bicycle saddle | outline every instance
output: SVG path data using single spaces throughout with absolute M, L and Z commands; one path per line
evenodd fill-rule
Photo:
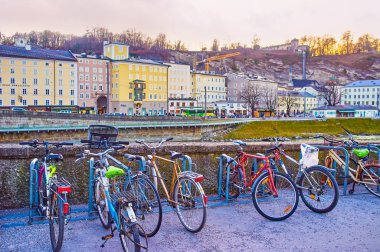
M 134 160 L 138 161 L 140 161 L 144 158 L 142 156 L 127 154 L 126 154 L 123 156 L 129 160 L 127 161 L 136 161 Z
M 60 154 L 55 154 L 51 153 L 47 155 L 46 158 L 47 163 L 48 161 L 52 161 L 56 162 L 63 161 L 63 156 Z
M 240 140 L 236 140 L 232 142 L 236 145 L 242 146 L 246 146 L 248 145 L 244 142 Z
M 182 158 L 184 155 L 181 153 L 173 151 L 170 151 L 171 157 L 172 160 L 180 158 Z
M 368 156 L 369 152 L 369 150 L 367 149 L 355 149 L 354 148 L 353 153 L 361 159 L 362 159 Z

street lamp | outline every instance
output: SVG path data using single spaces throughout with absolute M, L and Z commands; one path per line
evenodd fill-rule
M 304 115 L 304 119 L 306 116 L 306 87 L 304 87 L 304 114 L 303 112 Z
M 206 86 L 204 86 L 204 93 L 205 103 L 204 108 L 205 106 L 205 113 L 204 111 L 205 115 L 205 118 L 207 118 L 207 104 L 206 106 L 207 102 L 207 95 Z

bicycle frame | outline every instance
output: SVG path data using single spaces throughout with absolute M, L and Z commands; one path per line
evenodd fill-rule
M 251 187 L 255 180 L 265 171 L 267 171 L 270 179 L 268 181 L 269 188 L 275 197 L 277 197 L 278 193 L 273 180 L 273 172 L 270 166 L 269 158 L 266 156 L 261 156 L 257 155 L 249 154 L 246 153 L 241 151 L 238 155 L 237 158 L 239 158 L 239 162 L 234 167 L 234 169 L 238 169 L 238 167 L 242 167 L 243 177 L 243 184 L 245 188 L 250 187 Z M 247 181 L 246 171 L 245 166 L 245 164 L 248 160 L 249 159 L 263 160 L 264 162 L 259 171 L 258 171 L 253 175 L 249 181 Z

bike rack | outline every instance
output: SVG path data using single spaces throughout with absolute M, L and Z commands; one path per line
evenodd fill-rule
M 345 173 L 343 187 L 343 195 L 346 195 L 347 193 L 347 180 L 349 176 L 349 154 L 347 150 L 343 147 L 339 146 L 335 146 L 317 145 L 310 145 L 312 146 L 321 149 L 334 150 L 338 150 L 342 151 L 345 155 Z M 333 164 L 334 174 L 336 178 L 337 173 L 336 172 L 336 163 L 334 159 Z M 302 154 L 300 154 L 300 157 L 302 157 Z
M 229 183 L 230 167 L 231 164 L 237 165 L 237 162 L 231 157 L 225 154 L 223 154 L 218 158 L 219 160 L 219 166 L 218 175 L 219 173 L 218 180 L 218 196 L 220 200 L 222 197 L 222 176 L 224 167 L 223 166 L 223 162 L 225 159 L 226 163 L 227 163 L 231 162 L 231 163 L 227 165 L 226 180 L 226 185 L 230 184 Z M 228 203 L 229 195 L 229 191 L 227 186 L 227 189 L 225 193 L 225 202 Z
M 185 171 L 192 171 L 192 167 L 193 165 L 191 157 L 187 155 L 185 155 L 181 158 L 182 164 L 182 172 Z
M 31 161 L 30 166 L 30 172 L 29 193 L 29 217 L 28 224 L 32 224 L 34 218 L 42 217 L 41 214 L 38 209 L 39 205 L 38 204 L 38 196 L 39 198 L 38 190 L 39 172 L 38 174 L 39 168 L 38 159 L 36 158 Z

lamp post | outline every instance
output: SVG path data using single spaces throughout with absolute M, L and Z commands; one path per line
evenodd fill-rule
M 306 86 L 304 89 L 304 119 L 306 116 Z

